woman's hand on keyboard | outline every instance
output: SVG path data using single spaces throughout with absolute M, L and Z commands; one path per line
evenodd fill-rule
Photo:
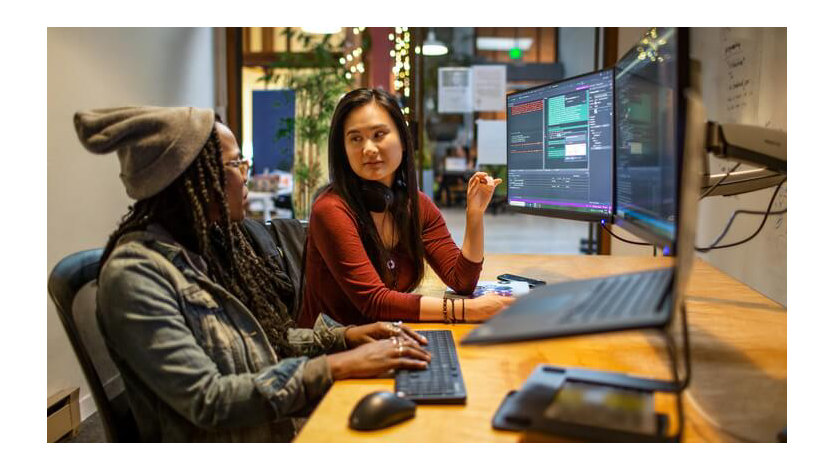
M 404 340 L 399 335 L 386 339 L 369 342 L 347 351 L 326 356 L 334 380 L 353 378 L 367 378 L 380 376 L 396 369 L 413 369 L 422 370 L 427 368 L 431 358 L 430 354 L 414 340 L 409 338 Z
M 488 294 L 472 299 L 465 299 L 463 309 L 456 308 L 455 313 L 456 321 L 477 322 L 481 322 L 485 321 L 516 300 L 514 297 L 503 296 L 495 294 Z
M 360 345 L 382 339 L 387 339 L 393 337 L 398 337 L 405 342 L 411 341 L 424 345 L 428 344 L 426 338 L 416 333 L 409 327 L 402 324 L 402 322 L 377 322 L 372 324 L 357 326 L 350 326 L 345 332 L 345 339 L 349 348 L 354 348 Z

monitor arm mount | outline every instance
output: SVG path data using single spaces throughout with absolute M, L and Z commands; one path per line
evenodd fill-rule
M 750 192 L 778 185 L 787 175 L 787 141 L 786 132 L 757 126 L 738 124 L 725 124 L 709 121 L 706 125 L 706 150 L 704 168 L 709 168 L 708 155 L 760 167 L 726 173 L 704 174 L 702 185 L 702 193 L 708 192 L 710 196 L 728 196 Z

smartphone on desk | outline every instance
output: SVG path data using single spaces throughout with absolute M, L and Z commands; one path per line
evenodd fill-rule
M 546 282 L 541 280 L 529 278 L 512 274 L 507 273 L 497 276 L 498 281 L 511 281 L 526 282 L 531 289 L 536 287 L 541 286 L 546 284 Z

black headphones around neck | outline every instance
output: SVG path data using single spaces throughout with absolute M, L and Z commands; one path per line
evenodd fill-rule
M 363 180 L 360 186 L 360 191 L 362 199 L 367 209 L 372 212 L 384 212 L 391 208 L 405 190 L 405 183 L 401 178 L 396 178 L 393 189 L 377 181 L 373 181 Z

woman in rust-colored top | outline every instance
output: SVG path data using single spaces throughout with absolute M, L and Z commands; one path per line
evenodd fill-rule
M 329 135 L 330 175 L 331 183 L 323 189 L 313 206 L 309 222 L 303 304 L 298 322 L 302 326 L 311 324 L 322 311 L 343 324 L 361 324 L 381 320 L 423 321 L 444 321 L 444 300 L 410 293 L 423 279 L 424 259 L 445 283 L 461 294 L 471 293 L 477 284 L 483 260 L 483 214 L 500 179 L 493 179 L 483 172 L 476 173 L 468 182 L 465 238 L 460 249 L 456 246 L 438 209 L 428 197 L 418 191 L 412 142 L 404 117 L 394 97 L 381 89 L 357 89 L 344 96 L 335 110 Z M 493 294 L 465 301 L 458 309 L 465 309 L 466 321 L 484 321 L 512 300 Z

